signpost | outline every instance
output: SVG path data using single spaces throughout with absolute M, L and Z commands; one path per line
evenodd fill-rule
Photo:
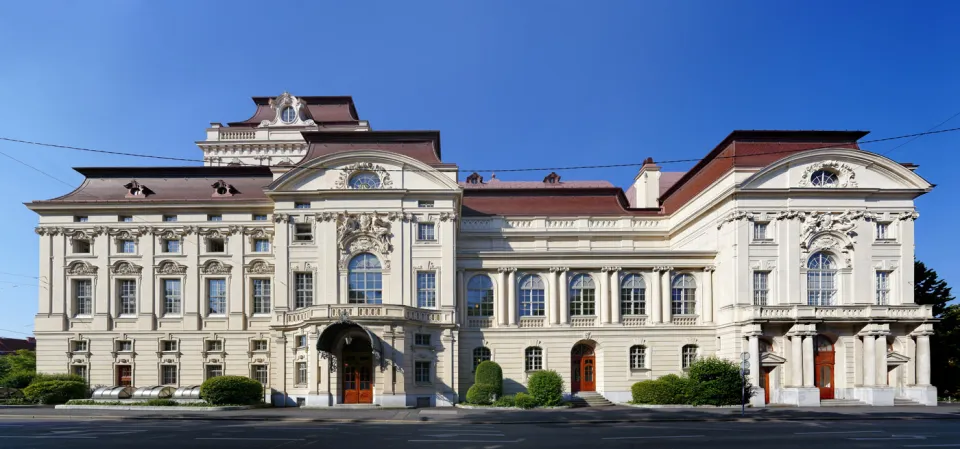
M 745 414 L 746 390 L 745 392 L 746 380 L 746 376 L 750 374 L 749 362 L 750 356 L 750 352 L 741 352 L 741 360 L 740 369 L 742 390 L 741 395 L 741 415 L 744 416 Z

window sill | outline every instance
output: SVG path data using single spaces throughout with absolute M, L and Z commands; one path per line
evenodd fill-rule
M 132 321 L 136 319 L 138 315 L 132 314 L 128 314 L 126 315 L 120 315 L 116 317 L 117 320 L 121 320 Z
M 535 370 L 526 370 L 524 371 L 527 375 L 541 371 L 543 371 L 543 369 L 537 369 Z
M 232 255 L 228 253 L 224 252 L 205 252 L 201 254 L 201 256 L 212 257 L 232 257 Z
M 875 242 L 877 244 L 896 244 L 898 240 L 894 239 L 876 239 Z
M 227 318 L 226 314 L 217 314 L 215 315 L 208 315 L 204 318 L 206 319 L 213 320 L 224 320 Z
M 96 255 L 92 253 L 72 253 L 65 256 L 68 258 L 96 258 Z
M 649 368 L 632 368 L 630 369 L 631 373 L 646 373 L 651 371 L 651 369 Z
M 81 319 L 79 320 L 88 319 L 92 319 L 92 315 L 85 314 L 83 315 L 76 315 L 71 318 L 74 319 Z
M 186 255 L 181 252 L 161 252 L 156 254 L 158 255 L 156 256 L 171 257 L 186 257 Z
M 180 314 L 166 314 L 160 317 L 161 320 L 167 319 L 172 320 L 178 320 L 183 318 L 184 317 Z
M 435 240 L 417 240 L 416 239 L 415 244 L 422 245 L 435 245 L 439 244 L 439 241 Z

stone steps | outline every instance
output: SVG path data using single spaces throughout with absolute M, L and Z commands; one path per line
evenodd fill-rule
M 580 392 L 573 395 L 570 401 L 574 407 L 594 407 L 613 406 L 614 404 L 598 393 L 592 392 Z
M 856 406 L 863 406 L 867 405 L 867 404 L 858 400 L 852 399 L 829 399 L 825 400 L 820 400 L 820 407 L 833 407 Z
M 919 403 L 910 399 L 904 398 L 895 398 L 894 401 L 894 406 L 920 406 L 923 405 Z

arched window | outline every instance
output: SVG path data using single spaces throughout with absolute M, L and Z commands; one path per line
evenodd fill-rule
M 643 278 L 638 274 L 629 274 L 621 281 L 620 308 L 622 316 L 635 315 L 646 315 L 645 304 L 645 283 Z
M 646 347 L 641 345 L 635 345 L 630 348 L 630 368 L 634 370 L 643 369 L 647 369 L 647 356 Z
M 525 371 L 537 371 L 543 369 L 543 362 L 542 349 L 539 347 L 528 347 L 525 351 Z
M 810 181 L 813 186 L 834 186 L 837 184 L 838 180 L 837 174 L 831 171 L 822 169 L 820 170 L 816 170 L 811 176 Z
M 672 314 L 677 315 L 691 315 L 696 313 L 696 284 L 693 276 L 689 274 L 681 274 L 674 277 L 672 285 Z
M 475 372 L 480 363 L 492 360 L 491 352 L 488 348 L 484 347 L 476 347 L 473 352 L 473 372 Z
M 374 255 L 367 253 L 362 253 L 355 256 L 349 263 L 348 280 L 348 302 L 356 304 L 382 304 L 382 270 L 380 261 Z
M 520 316 L 544 316 L 545 300 L 545 290 L 544 283 L 541 277 L 537 275 L 527 275 L 520 278 L 519 285 L 520 294 L 519 298 Z
M 467 288 L 467 316 L 489 317 L 494 315 L 494 300 L 493 281 L 486 275 L 476 275 L 469 280 Z
M 349 187 L 353 189 L 376 189 L 380 187 L 381 183 L 380 178 L 375 173 L 369 172 L 362 172 L 352 176 L 349 181 Z
M 836 267 L 831 257 L 822 252 L 817 252 L 809 258 L 807 266 L 807 277 L 808 305 L 820 306 L 833 305 L 836 292 Z
M 595 315 L 595 285 L 592 277 L 586 274 L 576 274 L 570 281 L 570 299 L 570 312 L 571 316 L 591 316 Z
M 693 363 L 697 359 L 698 347 L 695 345 L 686 345 L 682 347 L 682 369 L 688 369 Z
M 289 124 L 295 122 L 297 117 L 297 111 L 292 107 L 289 106 L 282 109 L 281 114 L 281 120 L 285 123 Z

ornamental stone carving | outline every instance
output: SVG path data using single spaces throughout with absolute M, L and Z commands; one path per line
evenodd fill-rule
M 244 227 L 239 231 L 248 237 L 251 243 L 255 240 L 260 239 L 268 239 L 272 240 L 273 236 L 273 232 L 272 229 L 259 227 L 255 228 Z
M 52 226 L 39 226 L 34 229 L 35 233 L 41 236 L 49 235 L 50 236 L 55 236 L 64 233 L 64 228 L 60 227 Z
M 719 220 L 717 225 L 717 229 L 721 229 L 723 225 L 730 222 L 742 220 L 746 220 L 753 221 L 754 217 L 757 213 L 744 211 L 740 210 L 736 210 L 727 214 Z
M 335 189 L 349 189 L 349 180 L 356 174 L 362 172 L 372 172 L 376 174 L 380 181 L 380 188 L 392 188 L 392 181 L 388 172 L 384 167 L 368 162 L 359 162 L 341 168 L 341 173 L 340 177 L 335 183 Z
M 897 220 L 915 220 L 919 218 L 919 213 L 915 211 L 907 211 L 901 213 L 897 215 Z
M 443 222 L 448 221 L 456 221 L 457 219 L 457 215 L 456 213 L 446 212 L 441 212 L 438 217 L 439 221 Z
M 393 250 L 390 242 L 392 235 L 390 222 L 384 219 L 385 215 L 374 212 L 370 213 L 350 214 L 345 212 L 337 216 L 338 247 L 342 253 L 349 254 L 373 249 L 382 254 L 388 254 Z
M 315 121 L 307 118 L 305 113 L 307 106 L 305 101 L 286 92 L 279 96 L 270 100 L 269 105 L 274 111 L 276 116 L 271 120 L 262 120 L 258 127 L 278 126 L 280 125 L 291 126 L 312 126 L 316 125 Z M 282 116 L 284 110 L 289 107 L 293 109 L 295 113 L 293 120 L 285 120 Z
M 142 266 L 130 262 L 122 261 L 117 261 L 111 268 L 111 273 L 115 275 L 140 275 L 142 272 Z
M 201 268 L 201 273 L 211 275 L 223 275 L 230 274 L 232 266 L 224 263 L 218 260 L 210 260 L 204 264 Z
M 315 215 L 315 220 L 318 222 L 326 222 L 333 221 L 337 219 L 337 214 L 330 212 L 323 212 Z
M 803 219 L 802 234 L 802 240 L 806 241 L 812 236 L 828 232 L 834 232 L 848 235 L 852 235 L 852 231 L 856 228 L 858 220 L 864 217 L 864 212 L 848 210 L 840 214 L 817 212 L 807 213 Z
M 273 274 L 275 270 L 275 266 L 274 265 L 262 260 L 255 260 L 245 267 L 248 274 Z
M 97 267 L 84 261 L 75 261 L 67 266 L 66 271 L 66 275 L 85 276 L 95 276 L 99 267 Z
M 178 262 L 172 261 L 167 260 L 169 261 L 164 261 L 157 265 L 155 270 L 156 274 L 171 275 L 185 275 L 188 266 L 177 263 Z
M 289 214 L 274 214 L 274 221 L 277 223 L 287 223 L 291 222 L 291 215 Z
M 222 228 L 210 228 L 200 229 L 198 233 L 209 238 L 214 238 L 227 239 L 231 235 L 240 232 L 240 228 L 236 226 L 232 227 Z
M 655 266 L 657 267 L 653 267 L 653 271 L 656 272 L 670 272 L 674 270 L 674 267 L 668 266 Z
M 387 219 L 391 221 L 412 222 L 416 221 L 416 217 L 411 213 L 391 212 L 387 214 Z
M 802 174 L 798 184 L 801 187 L 813 187 L 811 183 L 811 176 L 815 171 L 825 169 L 837 174 L 837 183 L 829 185 L 821 185 L 815 187 L 826 187 L 853 188 L 858 186 L 857 182 L 855 178 L 856 174 L 852 167 L 846 164 L 836 161 L 823 161 L 808 165 Z
M 186 235 L 188 235 L 197 232 L 197 228 L 193 226 L 184 226 L 186 227 L 170 228 L 152 228 L 152 233 L 161 239 L 172 240 L 180 240 Z

